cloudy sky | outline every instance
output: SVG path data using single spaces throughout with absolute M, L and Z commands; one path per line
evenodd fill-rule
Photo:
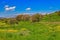
M 35 12 L 33 13 L 38 12 L 42 12 L 42 13 L 46 12 L 46 13 L 55 11 L 60 10 L 60 0 L 0 0 L 0 16 L 6 16 L 4 15 L 8 16 L 6 15 L 12 15 L 17 13 L 20 14 L 18 13 L 23 13 L 28 12 L 26 13 L 30 12 L 32 13 Z

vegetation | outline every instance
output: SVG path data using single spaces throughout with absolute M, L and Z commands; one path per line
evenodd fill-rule
M 43 15 L 38 13 L 37 14 L 29 15 L 26 15 L 28 14 L 22 15 L 23 14 L 16 16 L 16 18 L 1 18 L 0 21 L 0 40 L 60 40 L 60 15 L 59 17 L 60 13 L 59 11 L 58 12 L 50 13 L 52 14 L 47 14 Z M 58 15 L 57 16 L 57 14 L 58 14 Z

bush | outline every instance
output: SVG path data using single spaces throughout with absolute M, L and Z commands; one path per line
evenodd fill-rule
M 13 19 L 8 20 L 8 23 L 11 24 L 18 24 L 18 21 L 16 19 L 12 18 Z
M 60 16 L 60 11 L 58 11 L 54 13 L 58 13 L 56 14 Z

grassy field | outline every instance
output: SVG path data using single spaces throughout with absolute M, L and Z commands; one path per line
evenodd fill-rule
M 20 22 L 18 23 L 20 24 L 8 25 L 9 24 L 3 25 L 5 24 L 1 25 L 0 23 L 0 40 L 60 40 L 60 34 L 59 36 L 60 32 L 60 24 L 59 26 L 60 22 L 34 22 L 36 23 L 26 22 L 27 21 L 23 22 L 22 21 Z M 1 27 L 2 26 L 4 27 Z
M 0 20 L 0 40 L 60 40 L 60 16 L 59 15 L 57 15 L 57 13 L 47 14 L 47 15 L 43 15 L 42 18 L 39 17 L 39 15 L 36 14 L 37 16 L 36 16 L 39 20 L 38 22 L 35 21 L 35 22 L 34 21 L 31 22 L 31 21 L 26 21 L 25 20 L 24 21 L 22 20 L 22 21 L 15 20 L 16 19 L 12 20 L 14 18 L 10 19 L 8 18 L 8 19 L 5 18 L 5 19 Z M 32 21 L 33 19 L 36 20 L 36 19 L 33 18 L 31 19 Z M 18 21 L 18 24 L 16 24 L 17 22 Z M 21 20 L 18 16 L 19 19 Z M 10 22 L 9 20 L 11 20 Z M 34 16 L 31 16 L 34 17 Z M 8 20 L 6 21 L 6 20 Z M 20 15 L 21 16 L 21 15 Z M 39 18 L 40 18 L 40 19 Z M 8 21 L 8 22 L 7 22 Z

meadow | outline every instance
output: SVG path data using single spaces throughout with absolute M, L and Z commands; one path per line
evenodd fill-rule
M 41 21 L 38 22 L 30 22 L 30 21 L 19 21 L 18 24 L 14 24 L 15 22 L 13 24 L 9 24 L 2 21 L 0 21 L 0 40 L 60 40 L 60 18 L 59 18 L 60 16 L 57 16 L 54 14 L 54 16 L 51 16 L 51 15 L 49 16 L 49 15 L 46 16 L 44 18 L 41 19 Z M 48 18 L 47 16 L 49 16 Z M 51 19 L 53 19 L 52 21 Z M 53 14 L 52 14 L 53 15 Z M 49 18 L 50 17 L 50 18 Z

